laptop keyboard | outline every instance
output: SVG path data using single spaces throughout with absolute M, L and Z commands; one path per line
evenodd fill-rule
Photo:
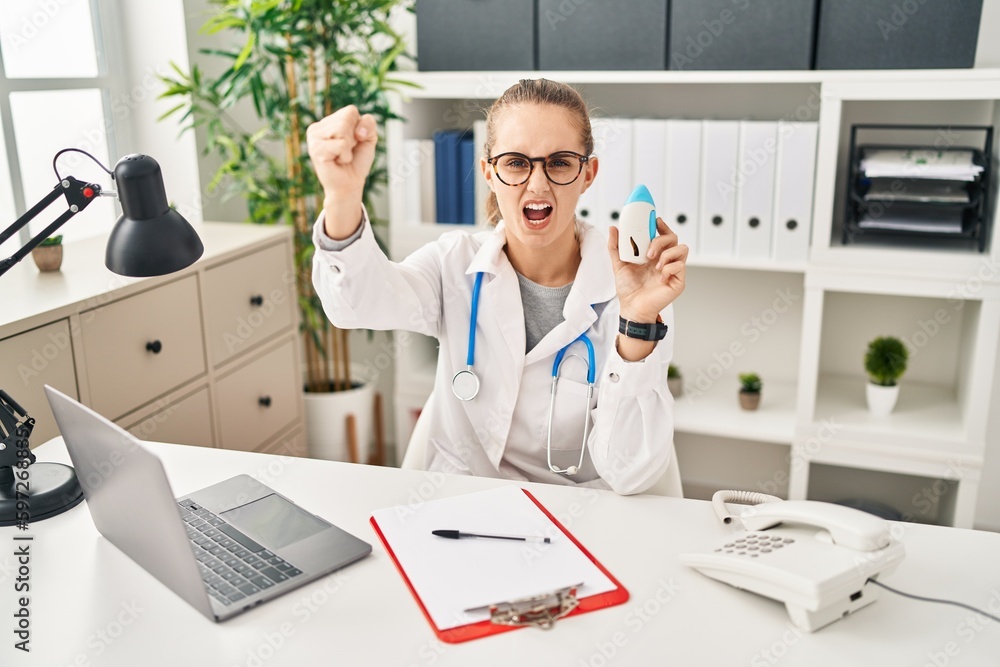
M 262 546 L 208 510 L 189 500 L 183 500 L 178 503 L 206 589 L 211 596 L 224 605 L 230 605 L 301 574 L 300 570 Z

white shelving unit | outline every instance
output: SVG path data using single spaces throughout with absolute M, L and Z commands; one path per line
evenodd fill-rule
M 676 442 L 687 496 L 699 497 L 724 486 L 769 491 L 795 498 L 834 500 L 857 497 L 889 503 L 912 520 L 971 527 L 983 458 L 1000 320 L 1000 245 L 988 240 L 984 253 L 840 243 L 850 126 L 855 123 L 997 125 L 1000 114 L 1000 69 L 899 71 L 629 72 L 492 72 L 408 73 L 405 77 L 421 86 L 393 102 L 404 122 L 391 122 L 386 130 L 389 161 L 390 252 L 397 260 L 457 226 L 410 222 L 405 210 L 405 179 L 416 172 L 401 153 L 404 139 L 431 137 L 435 129 L 471 127 L 489 103 L 520 78 L 544 77 L 576 85 L 599 117 L 690 118 L 817 121 L 819 125 L 810 257 L 798 264 L 691 257 L 687 291 L 677 303 L 675 361 L 685 374 L 685 395 L 676 401 Z M 906 338 L 913 352 L 895 412 L 884 420 L 867 413 L 862 359 L 866 343 L 878 334 Z M 435 341 L 411 334 L 397 362 L 396 427 L 403 451 L 414 417 L 434 386 Z M 752 369 L 764 378 L 763 406 L 754 413 L 738 409 L 736 374 Z M 989 193 L 995 203 L 998 193 L 995 170 Z M 994 203 L 989 228 L 996 227 Z

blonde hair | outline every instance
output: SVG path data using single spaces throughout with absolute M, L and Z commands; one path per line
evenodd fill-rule
M 496 128 L 497 118 L 503 110 L 511 107 L 531 104 L 544 105 L 551 105 L 563 108 L 574 114 L 579 122 L 579 128 L 586 156 L 593 153 L 594 143 L 588 108 L 580 93 L 569 85 L 544 79 L 522 79 L 516 84 L 507 89 L 492 105 L 487 113 L 486 124 L 486 139 L 484 147 L 486 158 L 490 157 L 496 140 Z M 488 195 L 486 205 L 487 222 L 494 227 L 501 218 L 498 202 L 495 194 L 492 190 Z

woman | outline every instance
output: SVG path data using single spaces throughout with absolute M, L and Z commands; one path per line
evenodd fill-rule
M 631 323 L 630 334 L 661 338 L 672 319 L 671 304 L 684 289 L 687 250 L 658 218 L 659 236 L 651 242 L 646 265 L 620 262 L 615 227 L 606 243 L 601 232 L 575 220 L 576 203 L 598 174 L 588 111 L 580 95 L 571 87 L 545 80 L 523 80 L 503 93 L 488 112 L 485 152 L 479 163 L 491 193 L 487 208 L 493 231 L 447 233 L 399 263 L 390 262 L 377 246 L 361 202 L 363 185 L 374 158 L 377 129 L 373 118 L 347 106 L 308 128 L 309 153 L 325 194 L 324 212 L 316 225 L 313 279 L 329 319 L 340 328 L 406 329 L 440 339 L 440 350 L 431 410 L 429 469 L 549 483 L 582 484 L 627 494 L 645 491 L 674 464 L 672 398 L 667 388 L 666 369 L 672 353 L 672 332 L 660 341 L 620 335 L 620 317 Z M 595 391 L 588 392 L 588 347 L 581 334 L 593 344 Z M 564 350 L 554 403 L 550 405 L 554 360 Z M 474 345 L 473 376 L 468 369 L 469 347 Z

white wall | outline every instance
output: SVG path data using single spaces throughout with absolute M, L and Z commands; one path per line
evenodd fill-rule
M 164 88 L 157 75 L 169 73 L 171 61 L 185 70 L 188 66 L 188 50 L 183 12 L 180 2 L 136 2 L 132 0 L 107 0 L 109 15 L 122 41 L 122 54 L 109 54 L 110 66 L 117 69 L 123 77 L 124 85 L 112 92 L 112 110 L 117 122 L 123 122 L 127 129 L 119 138 L 117 149 L 120 154 L 139 153 L 150 155 L 161 165 L 168 200 L 193 224 L 201 223 L 201 188 L 197 151 L 194 136 L 188 132 L 180 136 L 174 120 L 158 121 L 158 117 L 176 103 L 169 100 L 156 100 Z

